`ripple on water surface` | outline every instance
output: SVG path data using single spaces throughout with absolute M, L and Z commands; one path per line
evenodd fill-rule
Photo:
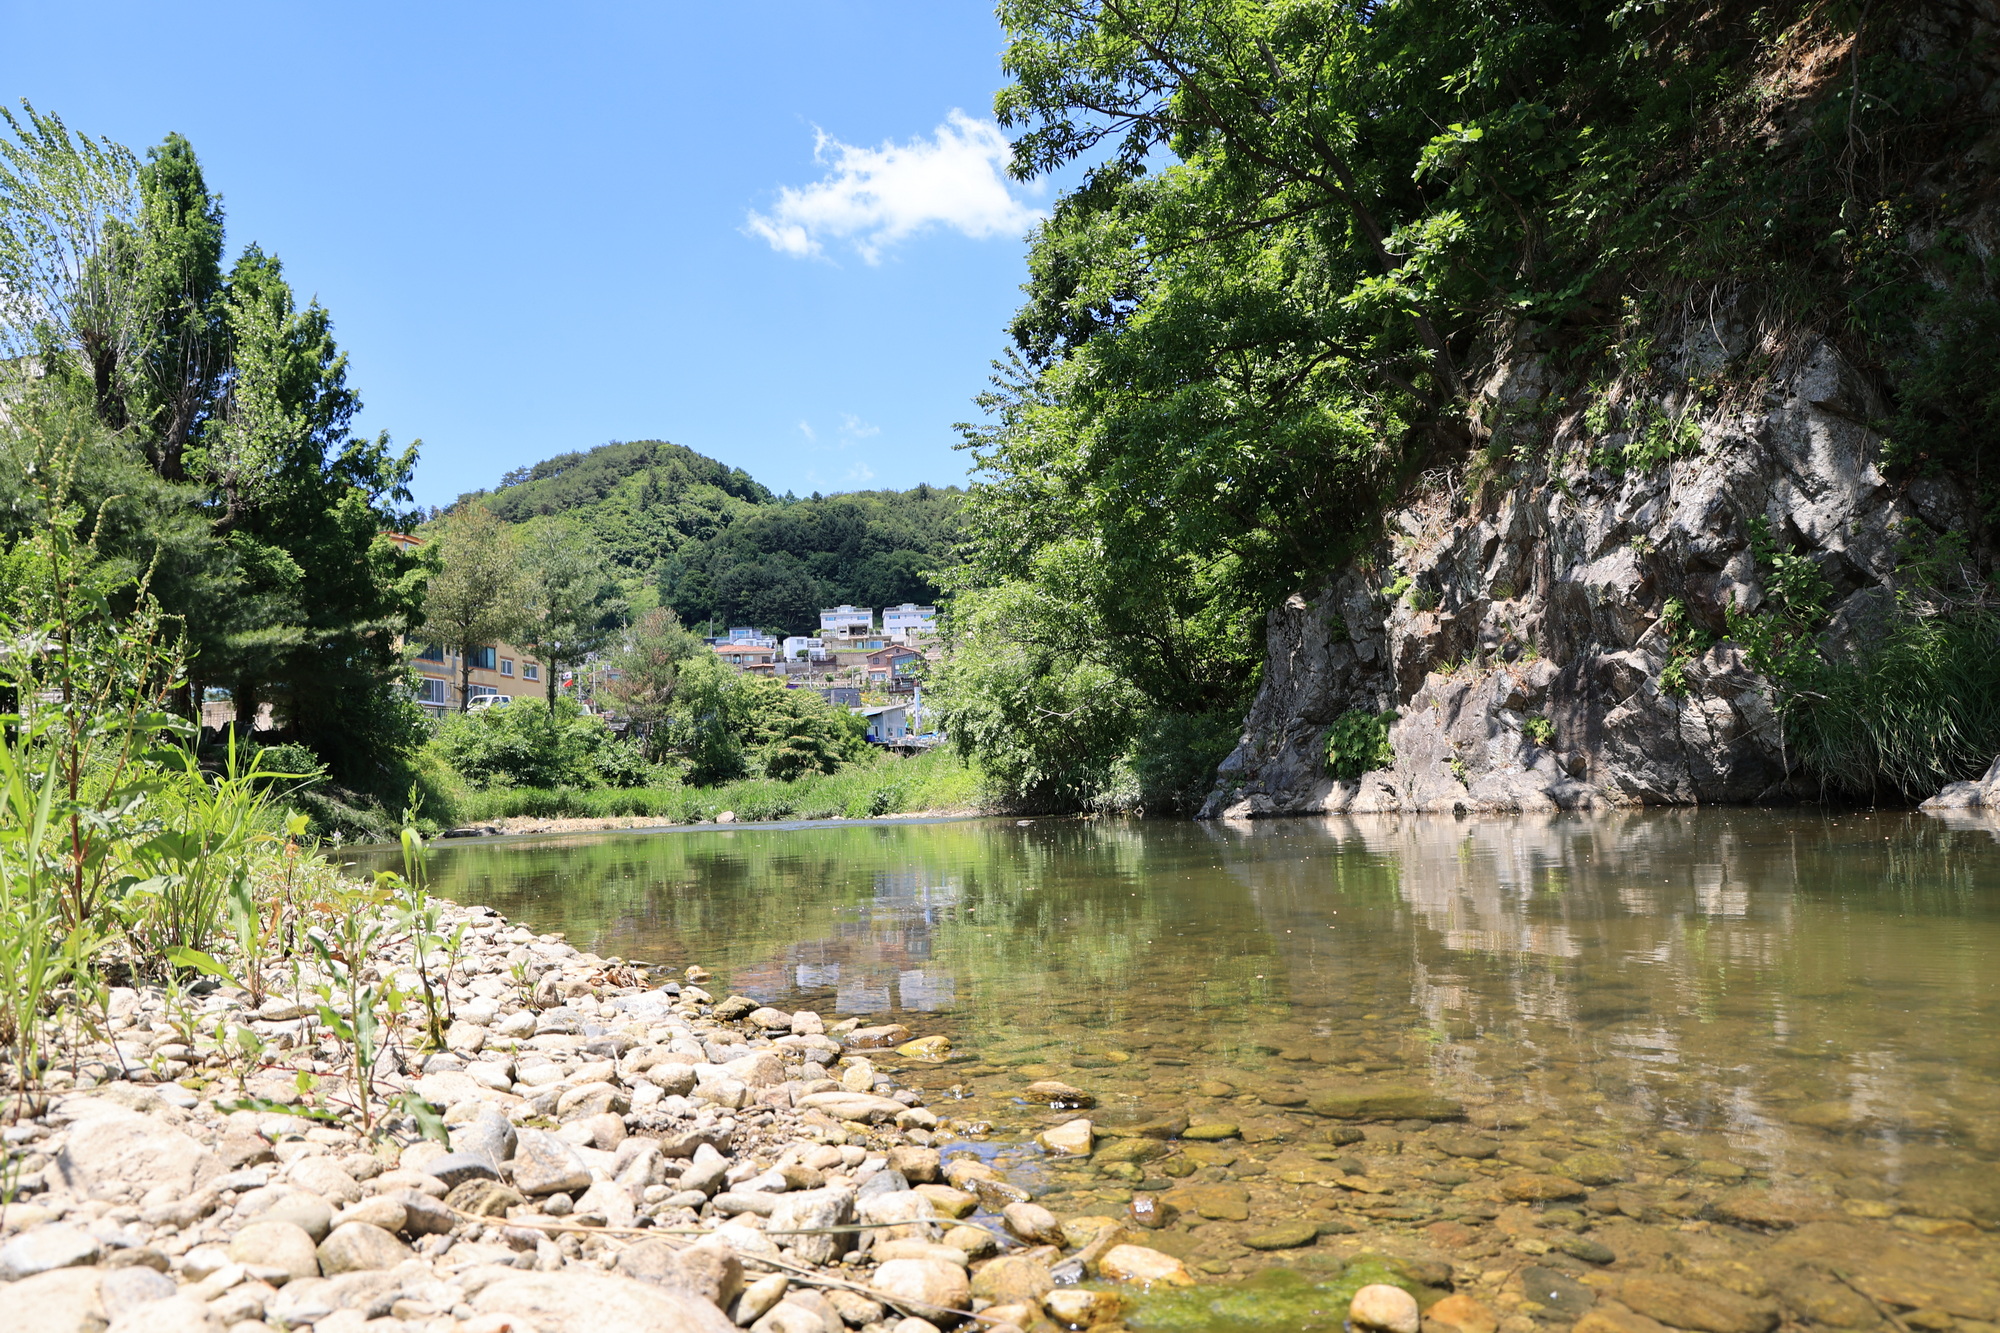
M 1244 1289 L 1166 1298 L 1130 1315 L 1137 1328 L 1232 1330 L 1243 1309 L 1295 1310 L 1301 1328 L 1376 1262 L 1423 1266 L 1506 1316 L 1561 1326 L 1610 1301 L 1679 1327 L 1886 1327 L 1885 1311 L 1925 1329 L 2000 1322 L 2000 1040 L 2000 846 L 1989 832 L 1918 817 L 1703 811 L 1561 818 L 1291 820 L 1234 828 L 1161 823 L 972 821 L 589 836 L 447 847 L 434 862 L 438 888 L 601 953 L 714 970 L 719 986 L 780 1006 L 894 1020 L 953 1039 L 951 1059 L 930 1065 L 869 1053 L 949 1118 L 993 1126 L 978 1150 L 1062 1216 L 1122 1216 L 1135 1193 L 1158 1197 L 1170 1221 L 1148 1240 L 1215 1279 L 1285 1269 Z M 1098 1147 L 1090 1159 L 1045 1156 L 1031 1136 L 1079 1116 L 1094 1121 Z M 1057 1108 L 1024 1093 L 1038 1079 L 1072 1084 L 1096 1106 Z

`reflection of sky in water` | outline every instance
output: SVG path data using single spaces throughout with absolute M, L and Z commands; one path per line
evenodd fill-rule
M 930 872 L 880 870 L 872 875 L 872 892 L 866 901 L 842 910 L 830 936 L 790 943 L 780 949 L 787 966 L 767 964 L 737 970 L 737 989 L 759 1001 L 801 1003 L 812 997 L 830 997 L 832 1007 L 843 1014 L 868 1015 L 902 1012 L 939 1013 L 956 1007 L 958 980 L 949 969 L 926 965 L 932 958 L 935 924 L 961 902 L 961 887 L 950 879 L 938 880 Z

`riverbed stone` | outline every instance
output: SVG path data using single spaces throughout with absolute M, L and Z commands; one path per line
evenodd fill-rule
M 809 1094 L 795 1100 L 795 1105 L 804 1110 L 819 1110 L 838 1119 L 874 1123 L 891 1120 L 904 1109 L 903 1104 L 892 1099 L 871 1094 L 842 1091 Z
M 1624 1181 L 1629 1173 L 1624 1162 L 1614 1154 L 1594 1150 L 1573 1154 L 1562 1159 L 1558 1168 L 1561 1175 L 1588 1186 L 1602 1186 Z
M 1193 1212 L 1204 1218 L 1225 1221 L 1246 1221 L 1249 1215 L 1249 1193 L 1243 1185 L 1232 1183 L 1210 1183 L 1183 1186 L 1167 1193 L 1163 1198 L 1183 1210 Z
M 291 1278 L 309 1278 L 321 1274 L 314 1240 L 305 1229 L 290 1221 L 265 1220 L 253 1222 L 239 1230 L 229 1243 L 227 1254 L 231 1260 L 245 1265 L 281 1269 Z
M 1500 1183 L 1500 1190 L 1505 1198 L 1518 1202 L 1545 1202 L 1583 1197 L 1587 1192 L 1586 1187 L 1574 1180 L 1548 1173 L 1524 1172 L 1505 1177 Z
M 1422 1314 L 1426 1330 L 1435 1324 L 1439 1333 L 1497 1333 L 1499 1318 L 1492 1308 L 1467 1293 L 1454 1293 L 1438 1301 Z
M 1141 1164 L 1166 1157 L 1171 1150 L 1165 1142 L 1151 1137 L 1116 1138 L 1100 1145 L 1094 1152 L 1093 1164 L 1100 1167 L 1115 1163 Z
M 316 1242 L 323 1239 L 332 1226 L 333 1206 L 318 1195 L 288 1184 L 278 1184 L 249 1192 L 239 1197 L 236 1207 L 237 1217 L 286 1222 L 299 1226 Z
M 1180 1260 L 1153 1248 L 1129 1244 L 1121 1244 L 1109 1247 L 1098 1260 L 1099 1274 L 1108 1280 L 1148 1287 L 1155 1286 L 1193 1286 L 1194 1277 Z
M 897 1172 L 912 1184 L 937 1182 L 941 1175 L 941 1157 L 936 1149 L 911 1145 L 900 1145 L 890 1149 L 887 1155 L 888 1169 Z
M 1359 1333 L 1419 1333 L 1421 1318 L 1418 1302 L 1409 1292 L 1400 1287 L 1376 1282 L 1362 1287 L 1353 1295 L 1348 1314 L 1349 1324 Z
M 1083 1329 L 1111 1325 L 1122 1314 L 1124 1302 L 1116 1293 L 1095 1291 L 1072 1287 L 1063 1287 L 1050 1292 L 1042 1301 L 1049 1313 L 1061 1326 Z
M 1091 1155 L 1094 1143 L 1094 1130 L 1091 1120 L 1079 1118 L 1046 1129 L 1037 1136 L 1037 1142 L 1045 1151 L 1064 1156 L 1087 1157 Z
M 52 1270 L 95 1264 L 102 1251 L 102 1245 L 93 1235 L 81 1228 L 61 1223 L 47 1223 L 19 1233 L 0 1248 L 0 1281 L 12 1282 Z
M 891 1048 L 910 1040 L 912 1034 L 908 1028 L 900 1023 L 853 1029 L 845 1038 L 845 1044 L 852 1049 L 874 1049 Z
M 898 1307 L 935 1319 L 942 1311 L 961 1311 L 969 1308 L 972 1296 L 970 1280 L 964 1267 L 942 1260 L 920 1259 L 895 1259 L 879 1265 L 869 1286 Z
M 1037 1302 L 1047 1295 L 1056 1285 L 1048 1265 L 1024 1256 L 1014 1255 L 996 1259 L 984 1265 L 971 1279 L 971 1294 L 997 1305 Z
M 1633 1310 L 1665 1324 L 1702 1333 L 1767 1333 L 1778 1324 L 1778 1310 L 1773 1302 L 1747 1297 L 1719 1287 L 1665 1274 L 1629 1277 L 1619 1289 L 1619 1299 Z
M 479 1313 L 521 1315 L 532 1321 L 536 1333 L 701 1333 L 734 1333 L 736 1326 L 718 1308 L 702 1300 L 651 1284 L 609 1274 L 566 1270 L 508 1275 L 484 1285 L 469 1303 Z
M 1371 1121 L 1411 1120 L 1444 1121 L 1461 1119 L 1466 1115 L 1462 1104 L 1423 1089 L 1402 1085 L 1347 1087 L 1318 1093 L 1309 1098 L 1308 1107 L 1315 1115 L 1335 1119 Z
M 391 1268 L 412 1256 L 409 1247 L 391 1233 L 379 1227 L 361 1222 L 346 1222 L 334 1228 L 316 1250 L 321 1273 L 330 1277 L 344 1273 L 372 1271 Z
M 829 1228 L 851 1224 L 854 1218 L 855 1193 L 843 1186 L 784 1194 L 778 1198 L 770 1214 L 766 1233 Z M 844 1253 L 851 1247 L 851 1237 L 845 1234 L 830 1233 L 777 1237 L 781 1244 L 789 1245 L 802 1262 L 825 1265 Z
M 443 1183 L 448 1190 L 469 1179 L 500 1180 L 497 1162 L 507 1160 L 493 1157 L 483 1152 L 450 1152 L 434 1159 L 426 1165 L 425 1172 Z
M 1233 1122 L 1219 1121 L 1197 1121 L 1190 1124 L 1181 1136 L 1185 1140 L 1195 1142 L 1218 1142 L 1241 1137 L 1242 1131 L 1240 1126 Z
M 1023 1095 L 1030 1101 L 1046 1103 L 1051 1109 L 1088 1109 L 1096 1105 L 1096 1098 L 1086 1091 L 1059 1080 L 1038 1080 L 1025 1087 Z
M 523 1194 L 532 1197 L 559 1193 L 576 1193 L 588 1188 L 592 1179 L 589 1169 L 571 1146 L 547 1132 L 522 1129 L 518 1134 L 514 1163 L 514 1188 Z
M 291 1183 L 337 1206 L 357 1202 L 364 1192 L 357 1180 L 331 1157 L 306 1156 L 293 1163 L 287 1174 Z
M 54 1159 L 54 1174 L 69 1193 L 91 1199 L 114 1199 L 130 1195 L 137 1197 L 157 1189 L 167 1188 L 184 1198 L 223 1173 L 222 1161 L 189 1135 L 152 1117 L 118 1109 L 96 1098 L 73 1098 L 62 1103 L 66 1114 L 82 1117 L 70 1128 L 67 1140 Z
M 1316 1223 L 1301 1221 L 1289 1221 L 1244 1237 L 1243 1244 L 1254 1250 L 1271 1251 L 1299 1248 L 1316 1243 L 1319 1233 Z
M 1063 1240 L 1061 1226 L 1054 1214 L 1039 1204 L 1023 1201 L 1008 1203 L 1002 1211 L 1003 1222 L 1010 1233 L 1027 1243 L 1061 1245 Z

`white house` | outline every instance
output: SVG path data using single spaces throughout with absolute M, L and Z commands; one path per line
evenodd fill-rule
M 837 608 L 823 609 L 820 613 L 821 638 L 845 638 L 868 635 L 873 630 L 874 616 L 873 608 L 861 608 L 843 604 Z
M 908 705 L 887 705 L 855 708 L 851 710 L 861 716 L 866 723 L 868 741 L 880 743 L 900 739 L 908 733 Z
M 825 640 L 819 637 L 789 636 L 782 641 L 782 659 L 788 661 L 797 660 L 822 661 L 826 659 Z
M 921 639 L 936 636 L 937 630 L 935 606 L 904 603 L 897 607 L 885 608 L 883 612 L 883 629 L 885 636 L 894 642 L 909 644 Z

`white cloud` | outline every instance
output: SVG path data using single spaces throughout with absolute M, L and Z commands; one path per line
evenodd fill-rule
M 809 443 L 817 441 L 817 433 L 807 420 L 802 420 L 797 423 L 797 428 Z
M 820 257 L 829 241 L 849 241 L 868 264 L 879 263 L 884 249 L 930 227 L 943 226 L 975 239 L 1023 235 L 1043 214 L 1020 201 L 1004 173 L 1010 147 L 995 124 L 954 109 L 929 139 L 919 138 L 902 145 L 887 141 L 879 148 L 855 147 L 817 131 L 815 159 L 831 168 L 820 181 L 798 188 L 781 186 L 775 206 L 767 213 L 749 212 L 745 231 L 766 240 L 778 252 L 796 257 Z
M 863 483 L 874 478 L 876 473 L 865 463 L 857 462 L 848 469 L 845 479 L 850 482 Z
M 863 439 L 880 434 L 880 427 L 863 421 L 857 416 L 851 413 L 844 413 L 842 417 L 841 435 L 844 439 L 853 440 Z

